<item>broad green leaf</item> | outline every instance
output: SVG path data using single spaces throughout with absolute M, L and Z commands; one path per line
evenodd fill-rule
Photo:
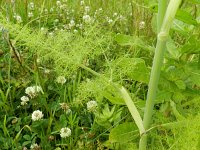
M 190 2 L 196 4 L 200 4 L 200 0 L 190 0 L 187 2 Z
M 139 130 L 140 134 L 144 133 L 145 131 L 142 119 L 134 103 L 126 89 L 122 86 L 122 89 L 121 87 L 120 91 L 125 102 L 135 122 L 135 123 L 137 126 Z
M 112 104 L 125 105 L 125 103 L 123 99 L 119 97 L 113 96 L 113 94 L 108 93 L 110 92 L 104 91 L 102 92 L 104 97 L 108 99 Z
M 189 78 L 193 85 L 195 85 L 200 86 L 200 73 L 199 64 L 197 63 L 187 63 L 189 64 L 185 65 L 185 71 L 187 75 L 188 73 Z
M 139 133 L 136 126 L 135 126 L 133 122 L 126 122 L 122 124 L 121 124 L 116 127 L 112 129 L 109 135 L 109 142 L 114 143 L 126 143 L 133 140 L 137 138 L 139 138 Z
M 155 49 L 150 46 L 146 45 L 146 43 L 142 39 L 141 37 L 133 36 L 123 34 L 120 34 L 116 35 L 114 40 L 120 45 L 123 46 L 137 46 L 146 50 L 151 51 L 155 51 L 153 50 Z
M 184 81 L 182 80 L 178 80 L 176 81 L 175 82 L 175 83 L 179 89 L 184 90 L 186 89 L 186 85 Z
M 22 137 L 26 140 L 31 140 L 31 139 L 30 135 L 25 135 Z
M 188 43 L 183 46 L 181 50 L 183 54 L 184 53 L 193 54 L 198 54 L 200 51 L 200 43 L 198 43 L 194 41 L 193 43 Z
M 124 58 L 120 58 L 114 61 L 113 62 L 113 71 L 116 75 L 117 77 L 120 73 L 121 77 L 127 77 L 134 80 L 145 83 L 147 83 L 149 82 L 150 70 L 146 67 L 145 62 L 143 59 L 139 58 L 126 58 L 122 57 Z
M 197 25 L 197 21 L 195 19 L 191 14 L 184 10 L 178 10 L 176 15 L 176 19 L 177 19 L 184 22 L 185 23 L 193 25 Z
M 167 45 L 167 52 L 169 53 L 170 57 L 174 59 L 178 59 L 180 55 L 180 53 L 176 47 L 174 41 L 170 38 L 167 42 L 166 47 Z

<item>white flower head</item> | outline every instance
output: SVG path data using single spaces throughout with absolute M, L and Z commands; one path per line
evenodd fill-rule
M 85 13 L 88 13 L 90 11 L 90 7 L 89 6 L 85 6 Z
M 63 139 L 64 138 L 71 136 L 71 129 L 70 129 L 66 127 L 64 129 L 63 127 L 60 131 L 60 135 Z
M 87 110 L 90 111 L 95 111 L 97 107 L 98 106 L 96 101 L 91 101 L 87 102 Z
M 74 20 L 70 20 L 69 27 L 70 28 L 74 27 L 75 25 L 75 21 Z
M 142 20 L 139 24 L 139 29 L 144 29 L 145 27 L 145 22 L 143 21 Z
M 81 7 L 82 6 L 85 4 L 84 0 L 81 0 L 80 3 Z
M 63 85 L 66 81 L 65 77 L 63 76 L 59 76 L 58 78 L 57 76 L 56 82 L 59 83 Z
M 31 18 L 33 17 L 33 13 L 32 12 L 28 12 L 28 17 Z
M 91 21 L 91 17 L 88 15 L 84 15 L 83 17 L 83 21 L 86 23 L 90 23 Z
M 31 145 L 30 148 L 32 150 L 39 150 L 40 148 L 40 146 L 36 143 L 35 143 Z
M 25 90 L 25 93 L 31 97 L 32 98 L 36 97 L 40 92 L 43 93 L 41 86 L 29 86 L 31 87 L 27 87 Z
M 16 17 L 15 15 L 17 23 L 22 23 L 23 22 L 21 16 L 17 15 Z
M 34 10 L 34 3 L 32 2 L 30 2 L 28 6 L 30 10 Z
M 21 99 L 21 105 L 27 105 L 27 103 L 29 100 L 30 99 L 26 96 L 22 96 Z
M 61 6 L 61 2 L 58 0 L 56 2 L 57 7 L 58 6 Z
M 37 110 L 33 112 L 32 115 L 32 120 L 34 121 L 41 120 L 42 119 L 44 115 L 43 115 L 42 111 L 38 110 Z

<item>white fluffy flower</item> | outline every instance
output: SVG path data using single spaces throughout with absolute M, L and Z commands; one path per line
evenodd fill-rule
M 90 23 L 91 21 L 91 17 L 88 15 L 84 15 L 83 17 L 83 21 L 86 23 Z
M 37 110 L 33 112 L 32 115 L 32 120 L 34 121 L 41 120 L 42 119 L 44 115 L 43 114 L 40 110 Z
M 36 150 L 40 149 L 40 146 L 36 143 L 35 143 L 31 145 L 30 148 L 32 150 Z
M 59 6 L 61 6 L 61 2 L 58 0 L 57 2 L 56 0 L 56 5 Z
M 145 22 L 143 21 L 142 20 L 139 24 L 139 29 L 144 29 L 145 27 Z
M 66 127 L 64 129 L 63 127 L 60 131 L 60 135 L 63 139 L 64 138 L 71 136 L 71 129 L 70 129 Z
M 21 16 L 17 15 L 16 18 L 17 23 L 19 23 L 23 22 Z
M 30 99 L 26 96 L 22 96 L 21 99 L 21 105 L 26 105 L 29 100 Z
M 28 6 L 30 10 L 34 10 L 34 3 L 32 2 L 30 2 Z
M 87 110 L 90 111 L 95 111 L 95 110 L 97 106 L 97 102 L 95 101 L 90 101 L 88 102 L 87 103 Z
M 31 18 L 33 17 L 33 13 L 32 12 L 28 12 L 28 17 Z
M 41 93 L 43 92 L 41 87 L 39 86 L 29 86 L 31 87 L 27 87 L 25 90 L 25 93 L 31 97 L 32 98 L 33 98 L 38 95 L 38 93 L 42 92 Z
M 82 6 L 85 4 L 84 0 L 81 0 L 80 3 L 81 7 Z
M 57 76 L 56 82 L 59 83 L 63 85 L 66 81 L 65 77 L 63 76 L 59 76 L 58 78 Z

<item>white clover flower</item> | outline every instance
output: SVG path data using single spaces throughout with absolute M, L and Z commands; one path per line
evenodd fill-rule
M 60 131 L 60 135 L 63 139 L 64 138 L 71 136 L 71 129 L 70 129 L 66 127 L 64 129 L 63 127 Z
M 90 23 L 91 21 L 91 17 L 88 15 L 84 15 L 83 17 L 83 21 L 86 23 Z
M 63 76 L 59 76 L 58 78 L 57 76 L 56 82 L 59 83 L 63 85 L 66 81 L 65 77 Z
M 48 9 L 44 9 L 44 13 L 47 14 L 48 14 Z
M 36 93 L 40 93 L 41 92 L 42 93 L 43 92 L 41 86 L 33 86 L 33 88 L 34 88 Z
M 50 8 L 50 12 L 53 12 L 54 10 L 54 8 Z
M 110 24 L 114 21 L 112 19 L 108 19 L 108 23 Z
M 33 17 L 33 13 L 31 12 L 29 12 L 28 15 L 29 18 Z
M 44 70 L 45 75 L 46 74 L 50 74 L 51 70 L 46 68 Z
M 145 22 L 143 21 L 142 20 L 139 24 L 139 29 L 144 29 L 145 27 Z
M 90 7 L 89 6 L 85 6 L 85 13 L 88 13 L 90 11 Z
M 75 21 L 74 20 L 70 20 L 69 27 L 70 28 L 74 27 L 75 25 Z
M 55 150 L 62 150 L 60 149 L 62 148 L 59 147 L 55 148 Z
M 118 14 L 115 12 L 113 15 L 113 17 L 116 17 Z
M 42 119 L 44 115 L 43 114 L 40 110 L 37 110 L 33 112 L 32 115 L 32 120 L 34 121 L 41 120 Z
M 96 101 L 91 101 L 87 102 L 87 110 L 90 111 L 95 111 L 97 107 L 98 106 Z
M 81 7 L 82 6 L 85 4 L 84 0 L 81 0 L 80 3 Z
M 22 23 L 23 22 L 21 16 L 17 15 L 18 16 L 15 16 L 17 23 Z
M 54 33 L 53 32 L 49 32 L 48 36 L 49 35 L 51 37 L 55 36 L 54 35 Z
M 31 97 L 29 98 L 33 98 L 37 96 L 40 92 L 43 93 L 41 86 L 29 86 L 31 87 L 28 87 L 25 89 L 25 93 Z
M 57 7 L 58 6 L 61 6 L 61 2 L 58 0 L 56 2 Z
M 34 10 L 34 3 L 32 2 L 30 2 L 28 6 L 30 10 Z
M 28 87 L 25 89 L 25 93 L 31 97 L 32 98 L 36 96 L 35 93 L 35 89 L 31 86 L 32 87 Z
M 36 150 L 40 149 L 40 146 L 36 143 L 35 143 L 31 145 L 30 148 L 32 150 Z
M 29 100 L 30 99 L 26 96 L 22 96 L 21 99 L 21 105 L 27 105 L 27 103 Z

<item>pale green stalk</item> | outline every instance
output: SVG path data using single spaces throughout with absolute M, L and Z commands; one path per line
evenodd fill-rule
M 182 0 L 170 0 L 169 4 L 167 8 L 166 14 L 164 18 L 160 32 L 158 33 L 157 42 L 154 58 L 153 63 L 148 90 L 147 99 L 144 112 L 144 117 L 143 122 L 145 130 L 148 130 L 152 119 L 153 109 L 154 105 L 154 101 L 156 97 L 156 93 L 159 79 L 160 74 L 163 61 L 164 57 L 164 51 L 166 46 L 166 42 L 168 37 L 170 28 L 173 22 L 173 20 L 177 11 Z M 147 135 L 145 132 L 141 137 L 139 145 L 139 150 L 146 150 L 147 144 Z
M 168 0 L 158 0 L 158 9 L 157 24 L 157 33 L 159 33 L 161 29 L 162 24 L 164 19 L 167 7 L 167 4 Z

